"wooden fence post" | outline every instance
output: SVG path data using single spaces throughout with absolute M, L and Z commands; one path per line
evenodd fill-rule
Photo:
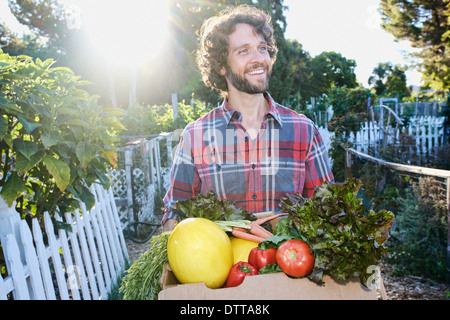
M 447 240 L 447 271 L 448 269 L 447 277 L 447 281 L 450 282 L 450 178 L 446 178 L 446 188 L 447 196 L 446 194 L 447 208 L 447 235 L 448 233 Z
M 127 192 L 128 215 L 129 222 L 133 222 L 134 220 L 135 215 L 134 208 L 134 200 L 133 179 L 133 164 L 132 151 L 129 147 L 125 151 L 125 164 L 126 170 Z
M 352 167 L 351 169 L 352 162 L 352 158 L 351 160 L 352 155 L 350 151 L 346 148 L 345 151 L 345 179 L 351 178 L 352 176 Z
M 178 106 L 177 93 L 172 93 L 171 97 L 172 99 L 173 116 L 173 118 L 175 121 L 178 117 Z

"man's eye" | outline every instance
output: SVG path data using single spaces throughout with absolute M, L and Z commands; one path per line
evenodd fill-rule
M 240 54 L 245 54 L 249 51 L 246 49 L 242 49 L 237 52 Z
M 267 49 L 268 51 L 267 46 L 261 46 L 260 49 L 260 51 L 267 51 Z

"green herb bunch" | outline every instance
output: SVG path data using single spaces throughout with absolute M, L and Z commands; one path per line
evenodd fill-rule
M 162 274 L 164 264 L 168 262 L 167 251 L 167 245 L 171 232 L 165 232 L 161 234 L 154 236 L 150 239 L 149 249 L 136 260 L 127 271 L 123 279 L 119 290 L 123 295 L 123 300 L 157 300 L 159 292 L 161 291 L 160 279 Z
M 368 279 L 372 274 L 368 270 L 369 266 L 378 264 L 380 260 L 386 253 L 385 243 L 389 236 L 389 232 L 394 222 L 394 213 L 383 209 L 376 214 L 372 209 L 367 213 L 364 205 L 357 195 L 362 185 L 360 180 L 352 178 L 343 183 L 335 183 L 327 182 L 316 189 L 314 194 L 309 200 L 298 193 L 291 195 L 287 195 L 281 200 L 280 205 L 283 212 L 289 213 L 289 223 L 303 235 L 313 251 L 315 256 L 315 266 L 309 277 L 314 282 L 323 284 L 323 273 L 327 274 L 338 280 L 345 280 L 351 277 L 359 277 L 361 283 L 365 286 Z

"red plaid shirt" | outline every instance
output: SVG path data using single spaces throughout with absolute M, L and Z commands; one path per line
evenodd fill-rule
M 292 110 L 275 103 L 269 94 L 265 94 L 269 107 L 256 139 L 252 141 L 241 123 L 241 114 L 224 101 L 222 105 L 186 127 L 181 136 L 171 171 L 171 185 L 164 199 L 165 211 L 163 222 L 168 218 L 177 219 L 177 215 L 173 211 L 175 203 L 194 197 L 200 193 L 205 195 L 212 190 L 222 199 L 228 199 L 251 213 L 267 211 L 279 212 L 278 203 L 284 195 L 299 192 L 309 198 L 313 193 L 315 187 L 320 185 L 325 181 L 334 181 L 329 163 L 326 148 L 315 124 L 305 116 L 297 114 Z

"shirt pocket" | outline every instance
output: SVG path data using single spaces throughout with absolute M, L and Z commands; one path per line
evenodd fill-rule
M 199 171 L 199 176 L 202 183 L 202 194 L 206 194 L 210 191 L 214 191 L 218 196 L 222 196 L 241 192 L 242 187 L 245 191 L 245 181 L 239 178 L 239 165 L 232 163 L 215 163 L 213 164 L 205 164 L 200 166 Z
M 300 189 L 302 177 L 301 170 L 301 163 L 294 161 L 281 161 L 274 167 L 273 172 L 275 172 L 275 190 L 285 193 L 291 193 L 301 191 Z

